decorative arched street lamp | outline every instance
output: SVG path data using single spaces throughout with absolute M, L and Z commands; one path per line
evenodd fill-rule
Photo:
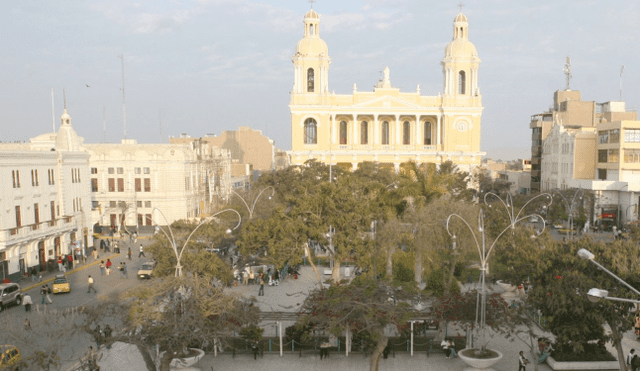
M 470 224 L 461 216 L 455 213 L 449 215 L 446 222 L 446 229 L 453 242 L 456 243 L 456 235 L 451 233 L 450 228 L 451 219 L 456 218 L 461 220 L 471 233 L 480 258 L 480 269 L 481 273 L 480 278 L 481 288 L 479 306 L 481 308 L 476 308 L 476 323 L 474 327 L 482 335 L 481 348 L 483 349 L 485 345 L 486 309 L 486 290 L 485 277 L 489 268 L 488 262 L 492 252 L 498 240 L 509 230 L 513 230 L 516 224 L 522 221 L 535 216 L 543 221 L 543 229 L 536 232 L 539 234 L 544 230 L 544 220 L 541 215 L 534 213 L 520 216 L 524 209 L 533 201 L 539 198 L 545 197 L 549 201 L 548 208 L 551 204 L 553 198 L 547 193 L 541 194 L 530 199 L 516 214 L 511 196 L 507 195 L 506 200 L 504 200 L 494 193 L 490 192 L 484 195 L 484 201 L 487 206 L 492 207 L 487 201 L 489 197 L 493 197 L 500 201 L 509 215 L 510 223 L 495 238 L 492 244 L 487 248 L 484 223 L 484 214 L 482 208 L 479 212 L 478 217 L 478 232 L 480 232 L 480 241 Z
M 154 210 L 160 212 L 166 223 L 169 230 L 170 235 L 162 228 L 156 223 L 156 224 L 168 239 L 174 252 L 177 261 L 176 268 L 175 277 L 182 277 L 182 271 L 181 258 L 184 251 L 189 241 L 196 231 L 203 225 L 207 223 L 217 216 L 225 212 L 229 212 L 230 211 L 236 213 L 239 219 L 237 224 L 231 229 L 227 229 L 225 233 L 229 234 L 240 226 L 242 221 L 241 216 L 236 210 L 232 209 L 226 209 L 215 213 L 207 217 L 197 225 L 195 229 L 191 232 L 185 241 L 179 252 L 173 231 L 171 227 L 168 222 L 168 220 L 161 210 L 157 206 Z
M 570 202 L 562 194 L 557 188 L 553 190 L 556 194 L 560 196 L 567 206 L 568 208 L 568 216 L 570 235 L 570 239 L 573 240 L 573 216 L 575 205 L 575 199 L 582 200 L 584 192 L 582 188 L 578 188 L 575 192 Z M 578 199 L 577 197 L 580 193 L 581 195 Z
M 272 194 L 267 198 L 271 200 L 275 193 L 275 189 L 271 186 L 267 186 L 259 192 L 259 193 L 254 200 L 250 208 L 249 206 L 245 199 L 238 193 L 234 190 L 233 189 L 231 190 L 234 194 L 240 198 L 248 210 L 250 219 L 252 219 L 254 209 L 258 200 L 263 193 L 265 191 L 270 188 L 272 190 Z

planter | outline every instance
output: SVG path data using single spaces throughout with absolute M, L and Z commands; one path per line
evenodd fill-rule
M 474 350 L 470 348 L 462 349 L 458 354 L 459 358 L 471 367 L 465 368 L 465 371 L 482 370 L 493 370 L 489 368 L 495 364 L 503 358 L 503 354 L 496 350 L 490 349 L 494 352 L 498 354 L 498 356 L 491 358 L 483 358 L 485 359 L 475 358 L 464 354 Z
M 555 360 L 549 356 L 546 361 L 549 366 L 554 370 L 619 370 L 620 366 L 619 361 L 599 361 L 581 362 L 577 361 L 573 362 L 560 362 Z
M 194 348 L 189 348 L 190 352 L 195 353 L 195 355 L 189 357 L 181 358 L 175 358 L 171 361 L 170 366 L 171 370 L 182 370 L 189 369 L 193 365 L 194 365 L 203 357 L 205 353 L 203 350 Z
M 499 280 L 495 283 L 499 286 L 506 292 L 500 295 L 504 297 L 505 298 L 514 298 L 518 297 L 518 295 L 516 291 L 518 287 L 501 281 Z

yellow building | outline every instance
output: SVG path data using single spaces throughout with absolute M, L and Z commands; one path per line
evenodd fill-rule
M 397 172 L 401 163 L 412 160 L 418 163 L 440 163 L 450 160 L 457 164 L 461 170 L 469 170 L 479 165 L 484 154 L 480 149 L 481 115 L 483 110 L 478 82 L 478 69 L 480 61 L 475 46 L 469 41 L 467 17 L 461 13 L 455 17 L 453 25 L 453 40 L 447 45 L 442 63 L 444 93 L 432 96 L 422 96 L 418 85 L 415 92 L 402 92 L 391 85 L 389 68 L 385 68 L 384 75 L 372 91 L 360 92 L 354 83 L 353 94 L 345 95 L 332 93 L 329 89 L 329 69 L 331 61 L 327 45 L 320 37 L 320 16 L 311 9 L 304 17 L 304 36 L 298 43 L 292 60 L 294 67 L 294 81 L 290 104 L 292 137 L 291 164 L 299 165 L 310 159 L 356 169 L 360 162 L 371 161 L 393 165 Z

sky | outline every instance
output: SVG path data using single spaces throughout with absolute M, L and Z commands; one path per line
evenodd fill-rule
M 16 0 L 0 2 L 0 142 L 24 141 L 53 130 L 53 115 L 57 129 L 63 109 L 63 89 L 73 126 L 86 143 L 118 142 L 125 137 L 143 143 L 167 143 L 169 137 L 185 133 L 195 137 L 250 126 L 274 140 L 277 148 L 291 150 L 289 101 L 293 80 L 292 56 L 303 33 L 303 17 L 312 4 L 304 0 L 99 0 L 85 1 Z M 640 3 L 635 0 L 598 1 L 594 0 L 465 0 L 462 9 L 469 21 L 469 36 L 480 56 L 479 82 L 483 103 L 481 150 L 494 159 L 530 158 L 531 139 L 530 116 L 550 109 L 554 91 L 566 88 L 564 69 L 566 56 L 571 56 L 571 89 L 581 91 L 583 100 L 602 102 L 620 100 L 620 86 L 627 109 L 635 109 L 640 103 Z M 317 0 L 312 7 L 321 15 L 320 34 L 327 44 L 332 61 L 329 72 L 329 90 L 339 94 L 351 94 L 354 82 L 360 91 L 372 90 L 385 66 L 389 67 L 392 86 L 413 93 L 419 83 L 422 95 L 435 96 L 442 92 L 443 76 L 440 63 L 453 36 L 453 20 L 460 11 L 459 0 Z M 126 116 L 126 127 L 123 112 L 123 84 Z

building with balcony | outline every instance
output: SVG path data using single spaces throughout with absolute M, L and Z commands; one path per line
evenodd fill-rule
M 389 67 L 385 68 L 384 75 L 371 91 L 360 91 L 354 83 L 352 94 L 336 94 L 329 89 L 329 66 L 331 62 L 327 45 L 320 37 L 320 15 L 311 9 L 304 17 L 304 36 L 297 44 L 295 54 L 292 58 L 294 70 L 290 104 L 292 148 L 290 155 L 292 164 L 300 165 L 311 159 L 355 170 L 360 162 L 378 162 L 398 171 L 401 163 L 411 161 L 418 163 L 440 163 L 451 160 L 463 171 L 479 166 L 484 153 L 480 149 L 481 116 L 483 110 L 478 80 L 480 58 L 475 47 L 470 41 L 467 17 L 461 13 L 456 16 L 453 23 L 453 39 L 447 46 L 441 63 L 443 75 L 443 94 L 427 96 L 421 94 L 419 85 L 413 92 L 402 92 L 391 84 Z
M 0 169 L 2 186 L 0 196 L 0 280 L 7 278 L 14 281 L 34 267 L 38 270 L 46 269 L 48 260 L 54 261 L 62 254 L 73 253 L 76 247 L 81 249 L 86 253 L 85 247 L 93 247 L 93 241 L 89 234 L 91 223 L 90 217 L 91 201 L 89 174 L 89 154 L 82 149 L 83 138 L 79 137 L 73 128 L 70 117 L 65 109 L 61 119 L 61 124 L 57 133 L 47 133 L 31 139 L 29 143 L 0 143 Z
M 177 144 L 140 144 L 134 139 L 125 139 L 120 143 L 85 144 L 89 156 L 93 219 L 96 229 L 103 231 L 114 228 L 119 231 L 128 232 L 149 229 L 154 225 L 166 225 L 180 219 L 191 219 L 210 214 L 217 206 L 221 199 L 226 199 L 230 191 L 230 169 L 231 159 L 229 151 L 210 146 L 198 140 Z

